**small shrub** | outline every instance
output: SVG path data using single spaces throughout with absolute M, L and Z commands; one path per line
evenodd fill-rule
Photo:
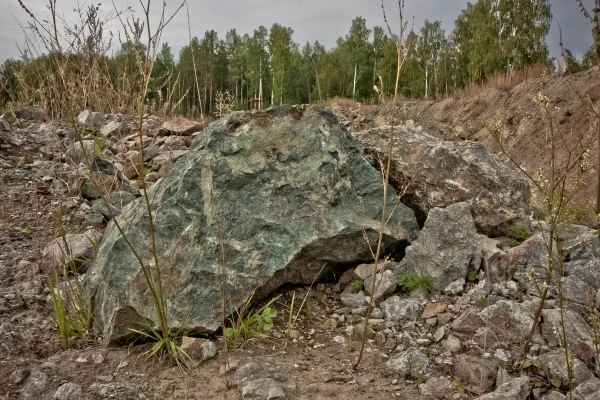
M 59 226 L 59 236 L 62 240 L 60 247 L 61 252 L 58 264 L 53 265 L 52 272 L 47 278 L 47 282 L 54 311 L 54 315 L 64 348 L 69 350 L 72 346 L 74 339 L 85 341 L 90 337 L 90 330 L 94 314 L 89 301 L 84 298 L 79 275 L 75 264 L 78 260 L 72 260 L 71 253 L 62 222 L 63 209 L 57 211 L 56 219 Z M 97 249 L 98 241 L 95 237 L 90 243 Z M 64 283 L 64 290 L 60 289 L 61 279 Z

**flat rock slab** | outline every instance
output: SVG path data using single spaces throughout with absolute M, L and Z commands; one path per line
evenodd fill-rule
M 425 307 L 425 308 L 421 316 L 423 320 L 437 316 L 437 315 L 442 313 L 447 309 L 448 305 L 445 303 L 428 303 Z
M 480 232 L 493 236 L 499 236 L 507 233 L 511 227 L 527 223 L 530 210 L 531 193 L 529 183 L 515 171 L 507 166 L 496 156 L 492 154 L 481 144 L 469 141 L 453 142 L 443 141 L 425 133 L 403 126 L 396 126 L 394 130 L 394 147 L 392 161 L 391 179 L 397 186 L 402 186 L 405 191 L 403 201 L 417 212 L 418 218 L 423 222 L 431 209 L 437 207 L 445 207 L 460 202 L 467 202 L 471 207 L 476 227 Z M 377 159 L 386 160 L 391 129 L 390 125 L 354 133 L 366 153 Z
M 339 277 L 350 265 L 371 261 L 372 255 L 364 234 L 372 246 L 376 245 L 382 210 L 383 188 L 380 171 L 372 167 L 362 155 L 357 142 L 345 129 L 334 114 L 318 106 L 284 106 L 262 111 L 234 113 L 209 125 L 194 141 L 189 152 L 181 157 L 167 176 L 149 189 L 156 241 L 156 252 L 161 269 L 164 295 L 169 308 L 168 321 L 171 328 L 185 327 L 188 332 L 213 332 L 221 326 L 221 288 L 225 281 L 227 312 L 231 313 L 254 294 L 253 301 L 262 298 L 284 283 L 309 284 L 320 274 Z M 154 268 L 148 214 L 144 201 L 136 200 L 123 209 L 121 215 L 108 225 L 96 258 L 86 277 L 84 289 L 96 311 L 95 326 L 108 343 L 133 339 L 131 329 L 145 329 L 156 324 L 155 310 L 140 264 L 127 245 L 114 223 L 120 224 L 145 266 Z M 413 211 L 397 201 L 397 193 L 390 187 L 387 200 L 389 210 L 395 209 L 384 231 L 384 248 L 388 254 L 416 239 L 419 231 Z
M 159 131 L 159 134 L 163 135 L 170 134 L 176 135 L 187 136 L 191 135 L 194 133 L 202 131 L 204 129 L 204 125 L 200 122 L 192 121 L 182 117 L 177 117 L 167 121 L 165 121 Z

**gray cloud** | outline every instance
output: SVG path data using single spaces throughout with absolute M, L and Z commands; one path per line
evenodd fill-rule
M 328 49 L 334 46 L 337 38 L 346 35 L 354 18 L 360 16 L 365 18 L 369 27 L 384 24 L 379 0 L 244 0 L 198 1 L 190 0 L 189 15 L 192 35 L 202 38 L 205 31 L 215 30 L 222 39 L 229 29 L 236 28 L 239 34 L 250 33 L 262 24 L 268 29 L 275 23 L 291 27 L 294 31 L 293 39 L 301 45 L 318 40 Z M 589 24 L 580 12 L 575 1 L 550 0 L 554 18 L 547 42 L 553 55 L 560 54 L 558 24 L 562 29 L 564 45 L 579 56 L 592 44 Z M 440 20 L 447 33 L 453 30 L 455 20 L 467 2 L 463 0 L 406 0 L 405 16 L 414 16 L 414 26 L 417 31 L 427 18 L 431 21 Z M 0 0 L 3 5 L 0 15 L 0 63 L 9 58 L 20 58 L 16 43 L 23 44 L 24 36 L 16 20 L 27 22 L 27 15 L 16 0 Z M 175 54 L 189 41 L 185 7 L 174 19 L 163 34 L 162 41 L 169 43 Z M 22 0 L 40 20 L 48 16 L 45 0 Z M 394 31 L 399 31 L 397 1 L 385 0 L 388 17 Z M 68 21 L 75 21 L 73 10 L 76 4 L 75 0 L 64 0 L 57 3 L 61 9 L 61 16 Z M 113 0 L 118 9 L 131 4 L 136 11 L 140 11 L 138 2 L 134 0 Z M 95 0 L 91 3 L 101 2 L 102 16 L 112 9 L 112 4 L 106 1 Z M 155 0 L 152 14 L 152 25 L 156 24 L 160 2 Z M 120 25 L 115 21 L 108 26 L 115 34 Z M 169 0 L 167 10 L 174 11 L 177 1 Z M 584 0 L 584 4 L 592 8 L 594 0 Z

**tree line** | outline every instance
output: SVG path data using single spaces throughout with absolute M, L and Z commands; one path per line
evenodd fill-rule
M 335 97 L 351 98 L 357 101 L 375 101 L 379 95 L 374 89 L 374 84 L 383 96 L 393 96 L 396 67 L 396 36 L 385 27 L 377 26 L 370 29 L 363 17 L 357 17 L 352 21 L 348 34 L 338 39 L 334 47 L 328 50 L 318 41 L 301 45 L 293 41 L 293 29 L 276 23 L 268 29 L 261 25 L 251 33 L 239 34 L 236 29 L 229 30 L 223 39 L 213 30 L 207 31 L 202 38 L 195 37 L 181 49 L 176 60 L 169 43 L 163 43 L 156 57 L 146 101 L 156 109 L 166 107 L 168 111 L 190 116 L 198 116 L 201 109 L 206 115 L 213 114 L 227 91 L 235 109 L 248 109 L 250 99 L 260 99 L 263 107 L 282 104 L 319 103 Z M 400 95 L 417 99 L 440 98 L 468 85 L 485 82 L 492 75 L 500 73 L 512 74 L 535 64 L 550 62 L 546 38 L 553 18 L 548 0 L 478 0 L 473 4 L 469 2 L 457 18 L 453 32 L 446 33 L 439 21 L 425 21 L 422 27 L 413 29 L 408 38 L 409 46 L 400 83 Z M 105 74 L 105 85 L 139 94 L 141 82 L 139 63 L 147 62 L 145 46 L 135 39 L 121 43 L 119 50 L 114 55 L 94 54 Z M 0 102 L 19 102 L 23 86 L 35 87 L 37 81 L 44 78 L 38 73 L 41 64 L 51 69 L 53 53 L 34 58 L 8 59 L 0 69 Z M 572 62 L 584 68 L 585 59 L 579 61 L 573 58 Z M 90 57 L 78 51 L 68 57 Z

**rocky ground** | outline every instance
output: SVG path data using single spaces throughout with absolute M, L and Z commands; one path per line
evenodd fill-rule
M 539 105 L 531 98 L 542 92 L 549 97 L 553 106 L 558 108 L 554 115 L 554 129 L 565 137 L 565 144 L 573 145 L 588 135 L 594 137 L 598 124 L 590 108 L 590 100 L 597 109 L 600 98 L 600 70 L 595 67 L 589 70 L 572 75 L 552 74 L 545 85 L 538 79 L 528 80 L 512 88 L 503 88 L 490 87 L 473 96 L 457 95 L 438 101 L 417 101 L 399 102 L 396 122 L 413 121 L 415 127 L 421 126 L 424 131 L 444 140 L 453 141 L 473 140 L 483 144 L 494 153 L 501 154 L 500 149 L 486 127 L 502 120 L 505 147 L 518 164 L 524 165 L 533 175 L 548 165 L 548 157 L 543 140 L 549 121 L 544 117 Z M 357 104 L 353 106 L 332 104 L 332 108 L 340 117 L 350 131 L 358 132 L 390 124 L 391 101 L 386 106 Z M 592 168 L 584 179 L 576 200 L 586 208 L 581 214 L 581 222 L 590 225 L 595 224 L 595 215 L 591 208 L 596 198 L 598 150 L 592 145 L 589 161 Z M 568 154 L 567 149 L 575 146 L 565 146 L 558 154 L 563 161 Z
M 485 399 L 563 399 L 568 388 L 564 356 L 554 332 L 561 327 L 561 312 L 553 291 L 525 362 L 521 362 L 520 345 L 533 320 L 533 311 L 540 298 L 530 275 L 540 281 L 544 274 L 543 224 L 534 225 L 534 236 L 517 248 L 509 239 L 478 236 L 481 263 L 458 287 L 433 294 L 396 285 L 395 279 L 385 287 L 385 297 L 370 317 L 364 359 L 356 371 L 352 367 L 357 358 L 366 308 L 365 294 L 373 266 L 363 264 L 346 272 L 339 280 L 309 286 L 283 287 L 272 296 L 281 295 L 271 306 L 279 312 L 268 338 L 248 340 L 227 351 L 219 333 L 205 339 L 216 345 L 203 347 L 192 370 L 183 372 L 165 361 L 144 354 L 152 345 L 147 343 L 126 347 L 105 347 L 93 334 L 88 341 L 75 341 L 73 349 L 63 350 L 56 325 L 47 282 L 56 252 L 50 244 L 57 237 L 61 224 L 78 256 L 93 255 L 92 237 L 100 237 L 110 213 L 87 184 L 86 170 L 77 165 L 85 157 L 73 137 L 71 125 L 46 119 L 36 109 L 25 109 L 0 121 L 0 339 L 0 395 L 10 399 L 349 399 L 470 399 L 479 397 Z M 118 179 L 103 180 L 101 165 L 97 171 L 99 179 L 121 194 L 110 201 L 117 211 L 140 187 L 139 173 L 144 173 L 150 185 L 168 173 L 173 163 L 187 151 L 201 124 L 183 119 L 164 122 L 153 116 L 144 117 L 142 146 L 137 137 L 135 117 L 84 112 L 77 122 L 87 130 L 84 145 L 88 156 L 100 155 L 115 162 Z M 572 251 L 563 280 L 569 304 L 565 317 L 575 370 L 576 398 L 600 399 L 597 359 L 598 339 L 588 317 L 596 315 L 600 282 L 596 266 L 600 245 L 591 229 L 576 225 L 564 230 L 561 237 Z M 514 99 L 523 99 L 535 83 L 501 93 L 482 93 L 479 99 L 449 99 L 442 102 L 417 102 L 402 104 L 403 117 L 433 134 L 452 140 L 473 139 L 486 143 L 482 126 L 493 117 L 512 118 L 513 124 L 531 120 L 534 112 Z M 356 132 L 386 124 L 387 111 L 380 106 L 333 107 L 349 130 Z M 433 227 L 419 238 L 424 247 L 433 246 L 440 251 L 456 251 L 436 238 L 449 232 Z M 287 325 L 294 291 L 297 310 L 301 299 L 307 299 L 292 330 Z M 599 72 L 593 69 L 576 78 L 596 92 Z M 572 97 L 562 101 L 572 110 L 564 123 L 577 127 L 579 112 Z M 524 149 L 520 157 L 526 159 L 528 142 L 519 132 L 511 146 Z M 390 272 L 408 264 L 391 260 L 382 268 Z M 139 171 L 142 147 L 148 171 Z M 556 77 L 567 94 L 567 83 Z M 77 267 L 84 274 L 87 262 Z M 455 225 L 454 231 L 465 229 L 463 225 Z M 459 207 L 448 212 L 461 214 Z

